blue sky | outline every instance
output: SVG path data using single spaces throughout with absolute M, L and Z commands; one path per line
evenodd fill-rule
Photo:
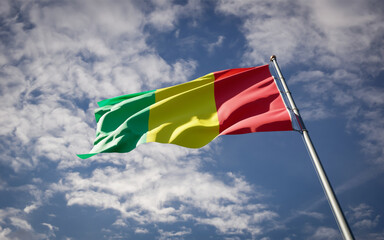
M 178 1 L 126 1 L 122 0 L 42 1 L 0 1 L 0 167 L 0 239 L 286 239 L 342 239 L 300 135 L 296 132 L 259 133 L 235 136 L 221 136 L 204 148 L 196 150 L 156 143 L 144 144 L 127 154 L 102 154 L 83 161 L 75 156 L 91 149 L 95 133 L 94 110 L 98 101 L 115 96 L 154 89 L 188 81 L 211 72 L 231 68 L 256 66 L 268 63 L 271 55 L 275 54 L 353 232 L 357 239 L 384 239 L 384 193 L 384 84 L 384 7 L 381 1 L 314 0 L 270 1 L 266 0 Z

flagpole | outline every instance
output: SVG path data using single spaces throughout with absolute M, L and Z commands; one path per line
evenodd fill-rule
M 274 54 L 270 59 L 271 63 L 272 61 L 278 74 L 285 93 L 291 106 L 297 120 L 300 126 L 302 135 L 305 143 L 314 165 L 316 171 L 331 208 L 340 230 L 345 240 L 355 240 L 349 226 L 341 209 L 332 187 L 329 181 L 321 163 L 317 153 L 314 147 L 308 132 L 304 125 L 304 123 L 288 88 L 282 75 L 279 67 L 277 63 L 276 57 Z

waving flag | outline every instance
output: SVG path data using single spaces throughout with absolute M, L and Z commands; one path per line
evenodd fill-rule
M 268 65 L 256 67 L 231 69 L 211 73 L 186 83 L 161 89 L 126 95 L 104 100 L 98 103 L 99 107 L 95 112 L 97 124 L 96 138 L 92 149 L 89 154 L 80 154 L 79 157 L 84 159 L 103 152 L 129 152 L 142 143 L 150 142 L 169 143 L 191 148 L 200 148 L 207 144 L 219 135 L 242 134 L 255 132 L 276 131 L 288 131 L 293 129 L 290 115 L 285 105 L 273 78 L 270 73 Z

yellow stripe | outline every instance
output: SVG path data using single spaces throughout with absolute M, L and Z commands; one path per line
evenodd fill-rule
M 190 148 L 199 148 L 207 144 L 215 138 L 219 133 L 219 125 L 214 95 L 214 76 L 212 73 L 186 83 L 162 89 L 156 90 L 156 103 L 151 106 L 149 117 L 149 130 L 147 134 L 147 142 L 152 142 L 171 143 Z

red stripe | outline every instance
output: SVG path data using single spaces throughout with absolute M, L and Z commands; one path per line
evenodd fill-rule
M 220 135 L 239 134 L 268 131 L 286 131 L 293 130 L 290 116 L 279 93 L 278 89 L 269 71 L 268 65 L 258 67 L 233 69 L 216 72 L 214 73 L 215 79 L 215 87 L 214 91 L 217 111 L 220 127 Z

